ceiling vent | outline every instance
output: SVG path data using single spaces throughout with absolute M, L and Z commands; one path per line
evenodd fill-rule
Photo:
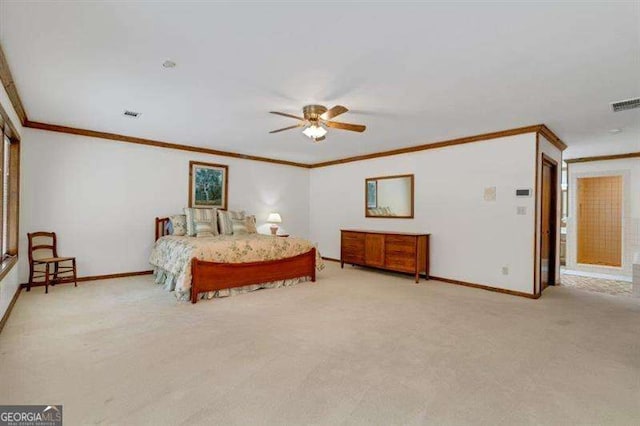
M 124 116 L 130 117 L 133 118 L 138 118 L 141 114 L 142 113 L 126 110 L 124 112 Z
M 640 98 L 635 98 L 631 99 L 625 100 L 611 103 L 611 105 L 613 112 L 617 112 L 627 110 L 638 108 L 640 108 Z

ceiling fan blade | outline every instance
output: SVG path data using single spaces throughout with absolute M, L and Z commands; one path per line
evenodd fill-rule
M 304 123 L 299 123 L 299 124 L 283 128 L 268 132 L 271 133 L 276 133 L 292 129 L 302 127 L 306 124 Z
M 362 125 L 346 123 L 330 121 L 324 121 L 324 124 L 328 127 L 358 132 L 364 132 L 366 128 L 366 126 Z
M 319 118 L 323 120 L 329 120 L 335 117 L 348 111 L 349 110 L 345 107 L 340 105 L 336 105 L 322 114 L 321 114 Z
M 291 118 L 292 118 L 304 121 L 305 120 L 304 118 L 289 114 L 280 112 L 270 111 L 270 113 L 286 117 Z

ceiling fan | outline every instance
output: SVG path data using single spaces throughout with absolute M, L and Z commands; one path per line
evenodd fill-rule
M 333 118 L 348 111 L 345 106 L 337 105 L 329 109 L 321 105 L 308 105 L 303 107 L 303 117 L 280 112 L 270 111 L 270 113 L 299 120 L 298 124 L 268 132 L 275 133 L 296 128 L 305 127 L 303 133 L 315 142 L 323 141 L 327 132 L 326 127 L 359 132 L 364 132 L 367 126 L 356 124 L 352 124 L 340 122 L 330 121 Z

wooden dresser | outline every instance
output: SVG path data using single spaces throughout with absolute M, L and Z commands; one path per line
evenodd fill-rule
M 342 229 L 341 234 L 341 267 L 344 267 L 344 263 L 374 267 L 394 271 L 414 274 L 416 283 L 419 282 L 419 276 L 422 272 L 429 279 L 429 234 L 409 233 L 364 230 Z

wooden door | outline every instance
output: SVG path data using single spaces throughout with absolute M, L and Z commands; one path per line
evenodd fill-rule
M 370 266 L 379 267 L 383 267 L 385 262 L 384 261 L 385 234 L 366 234 L 365 239 L 365 264 Z
M 540 271 L 539 271 L 541 290 L 555 283 L 556 255 L 556 236 L 557 194 L 557 168 L 556 164 L 544 158 L 542 163 L 541 190 L 541 210 L 540 233 Z
M 577 229 L 577 259 L 578 263 L 612 266 L 621 266 L 622 256 L 622 176 L 599 176 L 601 177 L 578 178 Z

